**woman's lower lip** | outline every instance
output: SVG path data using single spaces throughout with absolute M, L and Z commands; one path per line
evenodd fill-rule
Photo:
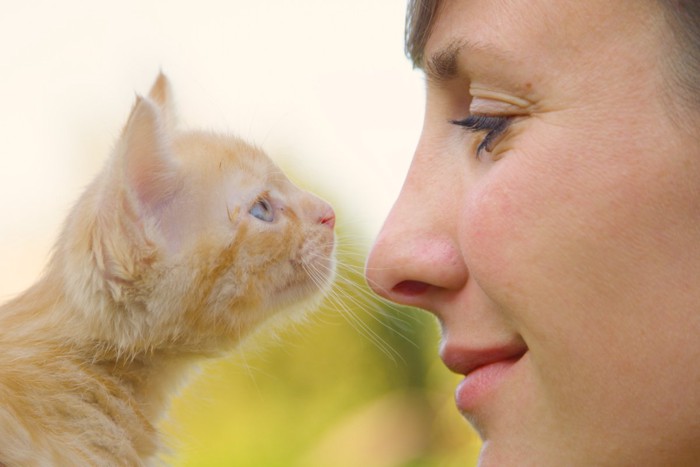
M 513 358 L 502 360 L 479 367 L 469 373 L 460 383 L 456 388 L 455 397 L 456 404 L 459 410 L 466 414 L 474 412 L 483 402 L 486 397 L 497 389 L 515 364 L 519 361 L 522 356 L 518 356 Z

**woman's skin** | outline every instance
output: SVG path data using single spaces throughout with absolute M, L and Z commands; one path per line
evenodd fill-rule
M 669 31 L 654 1 L 448 0 L 438 11 L 425 51 L 427 98 L 424 128 L 403 188 L 377 240 L 367 265 L 368 281 L 378 293 L 393 301 L 434 312 L 444 330 L 440 355 L 450 369 L 467 376 L 457 392 L 457 405 L 485 441 L 480 459 L 483 466 L 695 465 L 700 461 L 700 140 L 698 116 L 681 110 L 680 93 L 667 78 Z M 471 113 L 489 118 L 465 120 Z

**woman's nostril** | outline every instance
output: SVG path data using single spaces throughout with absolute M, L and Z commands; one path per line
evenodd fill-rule
M 410 280 L 406 280 L 397 284 L 392 288 L 392 292 L 402 295 L 407 296 L 415 296 L 423 294 L 429 287 L 429 284 L 423 282 Z

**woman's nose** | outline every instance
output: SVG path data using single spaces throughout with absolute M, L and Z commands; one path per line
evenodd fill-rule
M 435 311 L 437 299 L 447 291 L 462 288 L 466 282 L 468 274 L 453 228 L 456 224 L 455 213 L 459 211 L 455 205 L 459 196 L 444 189 L 445 185 L 435 184 L 435 180 L 424 175 L 430 174 L 415 159 L 399 197 L 386 220 L 369 256 L 366 268 L 366 277 L 369 285 L 376 293 L 392 301 Z

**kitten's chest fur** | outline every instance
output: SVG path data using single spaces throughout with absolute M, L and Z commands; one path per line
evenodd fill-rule
M 0 466 L 16 466 L 93 465 L 152 465 L 160 446 L 156 425 L 168 407 L 169 398 L 185 377 L 196 357 L 185 352 L 158 350 L 127 355 L 116 352 L 114 347 L 103 342 L 72 336 L 70 330 L 80 330 L 79 324 L 71 319 L 57 321 L 51 315 L 70 315 L 62 308 L 66 305 L 60 296 L 53 300 L 46 300 L 40 296 L 42 289 L 54 289 L 43 280 L 18 300 L 0 309 L 1 322 L 4 326 L 0 341 Z
M 0 453 L 7 454 L 15 451 L 10 465 L 140 465 L 148 462 L 158 448 L 157 431 L 152 423 L 164 407 L 166 387 L 154 388 L 154 382 L 147 382 L 155 373 L 149 367 L 152 363 L 131 362 L 130 368 L 121 368 L 114 362 L 93 362 L 71 349 L 53 346 L 38 349 L 23 357 L 14 359 L 10 364 L 16 369 L 16 380 L 3 375 L 5 380 L 2 389 L 3 408 L 15 414 L 15 420 L 0 416 L 0 423 L 5 431 L 9 429 L 15 432 L 0 442 Z
M 187 374 L 186 368 L 199 358 L 223 355 L 255 330 L 299 314 L 315 304 L 332 281 L 334 270 L 334 213 L 328 204 L 293 185 L 262 151 L 236 138 L 216 134 L 176 131 L 168 82 L 161 74 L 147 98 L 138 98 L 110 160 L 72 209 L 42 279 L 23 294 L 0 308 L 0 466 L 89 465 L 145 465 L 156 459 L 159 443 L 156 424 L 167 408 L 169 397 Z

